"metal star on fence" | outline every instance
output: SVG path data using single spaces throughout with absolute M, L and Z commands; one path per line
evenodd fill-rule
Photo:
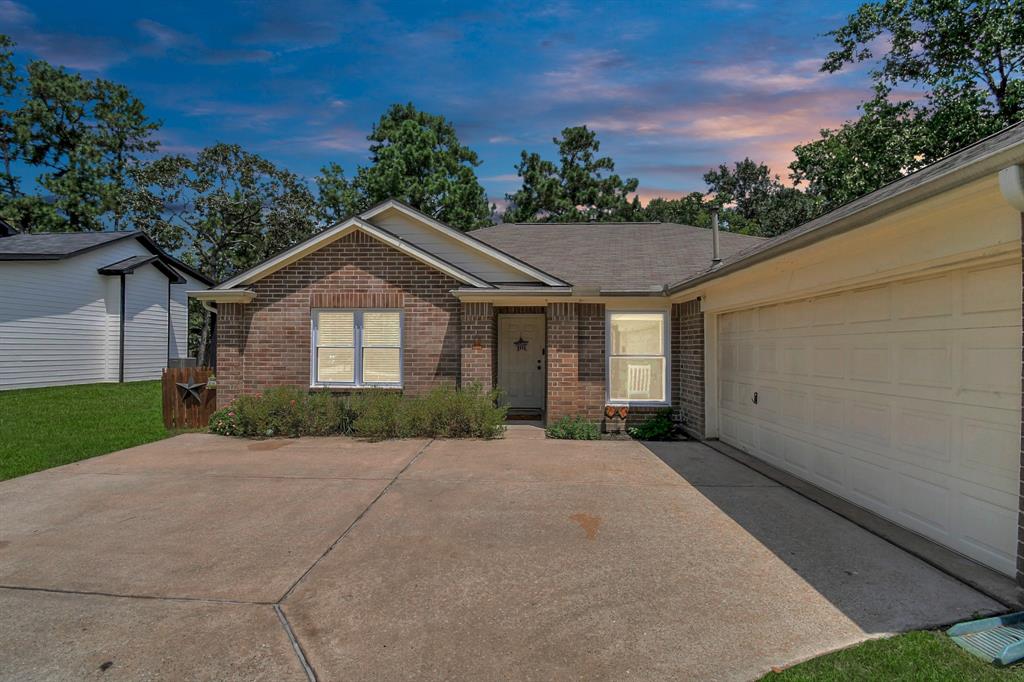
M 187 383 L 183 382 L 176 382 L 176 386 L 181 390 L 182 399 L 186 402 L 190 396 L 196 400 L 196 402 L 201 402 L 201 392 L 206 386 L 206 382 L 196 382 L 194 375 L 190 373 Z

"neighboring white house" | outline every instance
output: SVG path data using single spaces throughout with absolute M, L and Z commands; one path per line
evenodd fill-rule
M 157 379 L 170 361 L 188 357 L 188 290 L 206 289 L 212 281 L 167 254 L 141 232 L 46 233 L 20 234 L 0 221 L 0 390 L 43 386 Z

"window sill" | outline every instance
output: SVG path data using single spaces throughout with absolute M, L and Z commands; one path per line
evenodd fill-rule
M 312 385 L 308 388 L 310 392 L 359 392 L 374 391 L 403 392 L 404 386 L 382 386 L 362 385 L 358 386 L 334 385 Z
M 648 407 L 657 408 L 668 408 L 673 407 L 672 402 L 656 401 L 607 401 L 605 404 L 609 406 L 636 408 Z

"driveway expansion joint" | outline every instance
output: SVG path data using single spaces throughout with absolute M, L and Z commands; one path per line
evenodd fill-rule
M 388 483 L 327 548 L 292 584 L 274 604 L 282 604 L 306 577 L 348 534 L 381 498 L 393 487 L 396 482 L 423 454 L 435 440 L 430 438 L 391 479 Z
M 196 597 L 131 594 L 84 590 L 79 590 L 0 584 L 0 590 L 24 591 L 89 596 L 97 596 L 122 599 L 129 599 L 159 601 L 192 602 L 216 604 L 273 606 L 275 602 Z
M 307 658 L 304 651 L 283 611 L 282 607 L 278 604 L 274 604 L 273 608 L 289 640 L 293 650 L 306 675 L 309 682 L 317 682 L 318 678 Z

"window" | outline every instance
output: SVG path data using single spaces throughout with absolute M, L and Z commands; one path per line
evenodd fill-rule
M 667 315 L 661 312 L 611 312 L 608 319 L 608 396 L 611 403 L 649 402 L 666 403 L 667 367 L 666 337 Z
M 314 310 L 313 315 L 313 385 L 370 386 L 401 386 L 402 335 L 401 312 L 394 310 Z

